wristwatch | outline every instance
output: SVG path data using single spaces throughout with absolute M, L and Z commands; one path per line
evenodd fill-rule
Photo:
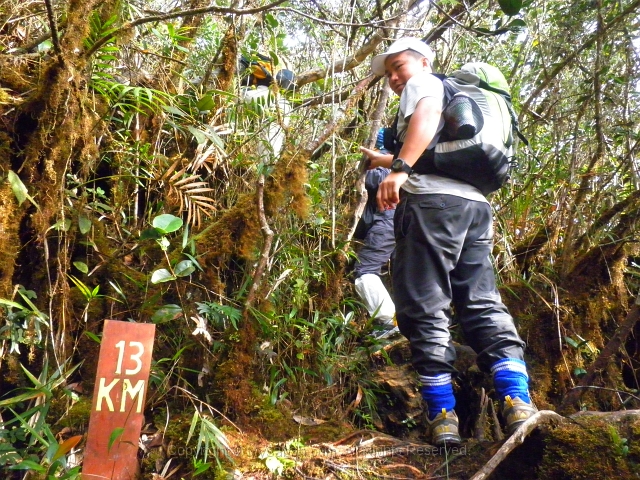
M 410 175 L 413 171 L 412 167 L 409 166 L 404 160 L 400 158 L 396 158 L 391 164 L 390 169 L 393 172 L 402 172 L 406 173 Z

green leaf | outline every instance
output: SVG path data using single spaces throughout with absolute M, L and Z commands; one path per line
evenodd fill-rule
M 15 302 L 6 299 L 0 298 L 0 304 L 6 305 L 9 306 L 20 309 L 21 310 L 25 310 L 25 307 Z
M 210 468 L 212 464 L 210 463 L 202 463 L 198 462 L 194 471 L 193 476 L 196 476 L 210 469 Z
M 190 131 L 196 140 L 198 144 L 202 144 L 206 141 L 207 137 L 202 131 L 192 126 L 188 126 L 185 128 Z
M 587 374 L 587 372 L 585 369 L 581 368 L 575 368 L 574 371 L 574 375 L 579 378 Z
M 506 15 L 511 16 L 518 14 L 522 7 L 522 0 L 499 0 L 499 4 L 501 9 Z
M 185 443 L 188 444 L 195 430 L 198 420 L 199 416 L 197 410 L 195 410 L 192 419 L 187 439 Z
M 85 331 L 84 334 L 89 338 L 99 344 L 101 344 L 101 339 L 95 334 L 91 332 L 87 331 Z
M 272 29 L 276 29 L 278 27 L 279 23 L 276 17 L 270 13 L 267 13 L 264 17 L 265 20 Z
M 61 220 L 60 220 L 48 229 L 55 229 L 55 230 L 67 232 L 70 228 L 72 223 L 70 219 L 66 218 Z
M 81 233 L 85 234 L 89 232 L 92 226 L 91 221 L 87 216 L 83 214 L 79 214 L 78 219 L 79 228 Z
M 37 472 L 42 473 L 47 472 L 45 468 L 36 462 L 29 460 L 22 460 L 21 462 L 15 465 L 8 467 L 9 470 L 34 470 Z
M 27 189 L 17 174 L 10 170 L 8 173 L 7 179 L 11 187 L 13 192 L 17 199 L 20 206 L 27 198 L 39 211 L 39 207 L 33 199 L 28 193 Z
M 571 338 L 567 336 L 565 336 L 564 339 L 567 344 L 577 349 L 578 347 L 578 345 L 576 341 Z
M 154 228 L 150 228 L 150 229 L 143 230 L 140 235 L 140 240 L 154 239 L 155 240 L 161 238 L 162 234 L 158 229 Z
M 10 170 L 8 173 L 7 179 L 11 186 L 12 190 L 18 201 L 20 206 L 27 198 L 28 192 L 25 186 L 17 174 Z
M 166 282 L 177 279 L 176 277 L 170 273 L 167 269 L 161 269 L 154 271 L 151 278 L 151 282 L 154 284 Z
M 10 398 L 5 400 L 0 400 L 0 407 L 4 407 L 16 404 L 39 397 L 46 396 L 46 393 L 38 389 L 30 388 L 25 388 L 26 392 Z
M 199 111 L 209 111 L 213 109 L 215 105 L 213 99 L 211 95 L 207 94 L 208 95 L 205 95 L 197 102 L 196 107 L 197 107 Z
M 112 432 L 109 438 L 108 445 L 108 451 L 110 451 L 115 441 L 120 437 L 121 437 L 124 432 L 124 428 L 122 427 L 116 427 Z
M 195 268 L 191 261 L 192 260 L 183 260 L 176 265 L 174 269 L 174 274 L 178 277 L 188 276 L 195 271 Z
M 171 113 L 178 116 L 183 117 L 188 116 L 185 112 L 178 108 L 170 105 L 164 105 L 162 108 L 169 113 Z
M 153 219 L 152 224 L 156 229 L 160 230 L 163 234 L 170 233 L 176 231 L 183 226 L 183 220 L 180 218 L 170 214 L 163 214 L 158 216 Z
M 89 270 L 88 271 L 88 267 L 86 263 L 79 261 L 75 261 L 77 262 L 73 262 L 73 264 L 77 269 L 83 273 L 87 274 Z
M 178 318 L 183 314 L 182 308 L 178 305 L 172 304 L 168 304 L 161 307 L 152 315 L 151 319 L 153 323 L 158 324 L 163 324 Z

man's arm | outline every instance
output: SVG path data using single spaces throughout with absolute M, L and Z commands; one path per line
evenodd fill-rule
M 399 155 L 409 166 L 413 166 L 429 145 L 436 135 L 442 111 L 442 100 L 434 97 L 425 97 L 419 101 L 414 112 L 410 118 L 405 139 Z M 408 174 L 401 172 L 392 172 L 380 185 L 377 197 L 378 207 L 382 210 L 395 207 L 399 201 L 399 190 L 401 186 L 408 178 Z
M 376 150 L 369 149 L 361 146 L 360 151 L 366 156 L 369 161 L 368 165 L 368 169 L 372 169 L 378 167 L 382 167 L 389 168 L 391 165 L 393 159 L 393 155 L 388 153 L 384 153 L 380 151 Z

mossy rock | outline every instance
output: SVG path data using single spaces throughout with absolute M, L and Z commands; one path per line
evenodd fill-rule
M 601 418 L 585 417 L 573 422 L 563 424 L 550 431 L 545 440 L 545 447 L 543 457 L 539 469 L 539 478 L 552 478 L 558 480 L 605 480 L 613 478 L 636 478 L 640 471 L 638 463 L 640 459 L 637 455 L 637 446 L 633 445 L 632 451 L 629 444 L 629 440 L 621 436 L 619 431 L 615 426 Z

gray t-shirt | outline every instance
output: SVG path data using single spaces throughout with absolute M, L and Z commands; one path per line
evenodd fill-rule
M 404 142 L 410 117 L 414 112 L 419 101 L 427 97 L 441 98 L 444 106 L 445 101 L 443 84 L 440 79 L 429 73 L 424 72 L 415 75 L 407 82 L 401 95 L 397 127 L 398 139 Z M 402 187 L 406 192 L 414 194 L 447 194 L 461 197 L 466 199 L 488 203 L 484 195 L 476 188 L 465 182 L 432 174 L 420 174 L 412 173 Z M 444 119 L 441 117 L 436 134 L 428 148 L 433 148 L 444 125 Z

